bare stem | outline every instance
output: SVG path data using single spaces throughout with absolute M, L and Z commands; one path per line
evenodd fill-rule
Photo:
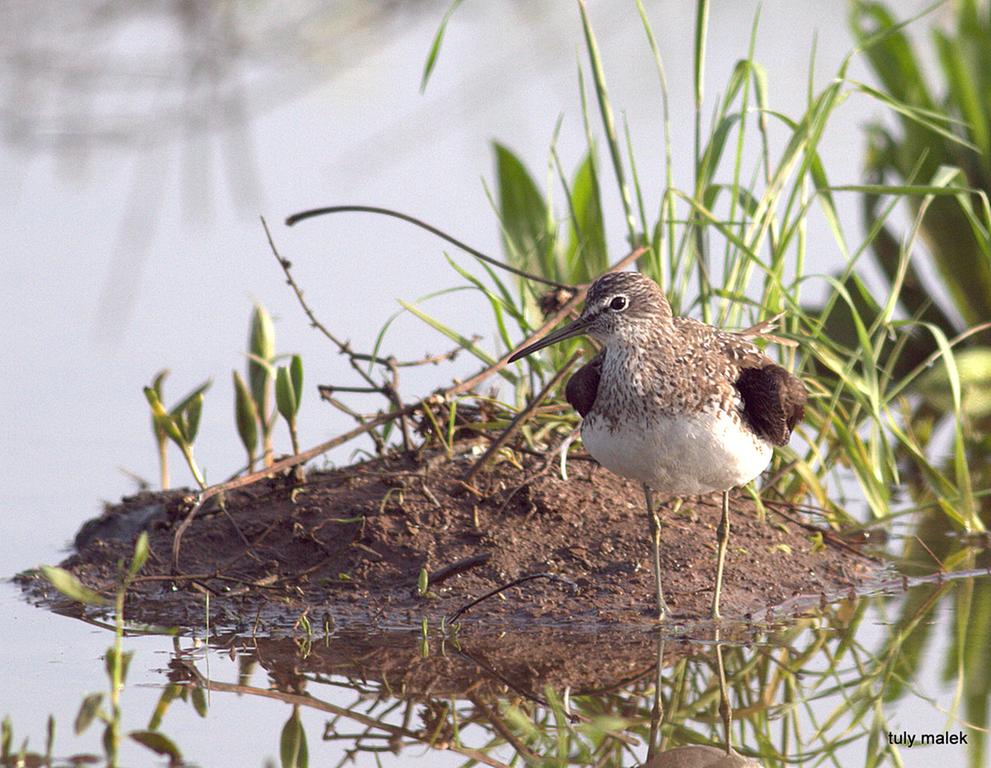
M 294 214 L 286 219 L 286 225 L 292 226 L 303 220 L 329 214 L 352 212 L 374 213 L 396 218 L 419 227 L 443 239 L 484 262 L 532 281 L 559 288 L 570 289 L 572 286 L 555 282 L 544 277 L 524 271 L 493 258 L 477 250 L 439 229 L 413 216 L 390 209 L 372 206 L 352 205 L 343 205 L 312 209 Z

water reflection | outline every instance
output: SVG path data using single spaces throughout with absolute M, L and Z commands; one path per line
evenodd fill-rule
M 173 682 L 212 693 L 214 708 L 224 707 L 222 693 L 281 700 L 295 708 L 313 709 L 328 716 L 322 734 L 306 733 L 312 751 L 318 741 L 344 744 L 344 761 L 388 753 L 412 758 L 412 746 L 452 752 L 485 765 L 502 766 L 515 759 L 550 765 L 634 765 L 645 761 L 652 766 L 751 765 L 743 757 L 774 765 L 822 761 L 844 748 L 866 755 L 865 765 L 897 755 L 885 705 L 907 696 L 918 696 L 906 671 L 928 634 L 928 618 L 942 597 L 976 603 L 991 597 L 991 582 L 985 577 L 914 586 L 880 647 L 867 647 L 857 630 L 884 598 L 844 603 L 787 627 L 723 629 L 724 635 L 685 639 L 647 633 L 603 633 L 579 636 L 562 631 L 512 635 L 441 634 L 368 636 L 343 633 L 293 638 L 219 637 L 213 644 L 238 660 L 238 674 L 228 680 L 207 671 L 201 649 L 177 639 L 169 675 Z M 968 665 L 959 682 L 966 697 L 988 697 L 986 664 Z M 987 648 L 987 624 L 971 627 L 967 649 Z M 969 764 L 983 765 L 977 731 L 969 731 Z M 723 763 L 727 737 L 742 757 Z M 952 681 L 958 653 L 955 649 L 946 666 Z M 707 745 L 709 750 L 676 750 L 687 745 Z
M 172 661 L 172 679 L 205 691 L 281 699 L 295 707 L 308 707 L 331 715 L 319 739 L 346 743 L 345 757 L 388 751 L 399 755 L 418 745 L 454 752 L 487 765 L 504 766 L 516 755 L 527 761 L 567 765 L 618 765 L 639 763 L 654 732 L 658 738 L 654 766 L 662 754 L 685 742 L 719 743 L 718 755 L 725 755 L 719 735 L 721 700 L 717 659 L 711 643 L 656 637 L 648 633 L 606 633 L 578 636 L 560 630 L 520 635 L 429 635 L 427 645 L 419 635 L 372 636 L 340 634 L 315 639 L 257 638 L 252 641 L 234 636 L 217 640 L 240 661 L 236 683 L 209 677 L 197 649 L 179 650 Z M 259 676 L 254 667 L 266 674 L 268 686 L 246 682 Z M 737 663 L 742 645 L 728 650 Z M 664 661 L 658 677 L 657 657 L 659 649 Z M 342 692 L 351 699 L 341 704 Z
M 171 728 L 183 706 L 209 718 L 211 732 L 236 734 L 237 727 L 218 729 L 218 721 L 235 719 L 244 702 L 281 701 L 286 709 L 272 711 L 271 751 L 280 753 L 283 765 L 304 765 L 303 755 L 320 755 L 320 764 L 481 764 L 500 767 L 508 764 L 671 767 L 819 764 L 909 764 L 922 755 L 957 765 L 984 766 L 984 737 L 989 689 L 987 652 L 991 579 L 986 573 L 922 578 L 905 593 L 858 598 L 777 626 L 723 625 L 720 630 L 697 628 L 689 638 L 656 631 L 609 631 L 579 634 L 560 629 L 498 634 L 435 628 L 420 633 L 357 633 L 301 627 L 292 637 L 255 637 L 231 633 L 213 636 L 208 645 L 189 637 L 175 638 L 155 711 L 125 713 L 132 722 L 151 720 L 148 731 L 174 738 L 180 751 L 183 737 Z M 921 678 L 934 653 L 942 654 L 943 677 L 951 698 L 925 690 Z M 954 613 L 957 622 L 946 649 L 933 642 L 939 612 Z M 8 748 L 2 765 L 17 765 Z

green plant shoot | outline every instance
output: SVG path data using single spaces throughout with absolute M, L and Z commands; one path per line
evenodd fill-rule
M 266 467 L 273 463 L 273 452 L 271 434 L 275 419 L 275 413 L 272 407 L 272 385 L 275 354 L 275 334 L 273 322 L 269 313 L 262 305 L 256 304 L 253 309 L 249 334 L 248 353 L 248 381 L 255 406 L 262 437 L 264 460 Z
M 249 471 L 254 472 L 257 455 L 259 418 L 256 403 L 246 382 L 239 372 L 235 370 L 232 372 L 235 395 L 235 419 L 238 433 L 247 453 Z
M 155 438 L 158 453 L 160 472 L 160 485 L 163 490 L 168 490 L 170 482 L 167 449 L 168 435 L 160 423 L 153 415 L 152 420 L 152 427 Z M 171 373 L 168 369 L 163 369 L 155 375 L 151 387 L 160 401 L 164 399 L 163 388 L 164 379 Z
M 209 379 L 194 390 L 170 410 L 167 411 L 154 387 L 144 387 L 144 393 L 151 409 L 156 436 L 160 430 L 179 447 L 198 485 L 202 488 L 206 488 L 206 481 L 193 456 L 193 448 L 200 421 L 205 391 L 213 384 Z
M 277 409 L 288 425 L 294 455 L 300 452 L 297 427 L 297 415 L 302 401 L 303 373 L 302 361 L 300 355 L 293 355 L 289 366 L 279 366 L 276 373 L 276 382 L 275 386 Z M 302 468 L 297 466 L 297 477 L 301 478 Z

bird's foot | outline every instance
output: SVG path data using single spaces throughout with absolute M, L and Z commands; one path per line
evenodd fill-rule
M 653 618 L 652 620 L 658 623 L 663 623 L 668 622 L 675 618 L 675 617 L 665 601 L 655 607 Z

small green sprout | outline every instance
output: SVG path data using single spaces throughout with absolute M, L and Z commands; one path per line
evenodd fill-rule
M 261 304 L 255 304 L 252 315 L 249 336 L 248 382 L 255 406 L 258 422 L 261 429 L 265 465 L 270 466 L 273 462 L 273 452 L 271 434 L 274 425 L 275 415 L 272 405 L 272 391 L 273 369 L 275 357 L 275 334 L 273 322 L 269 313 Z
M 811 546 L 810 553 L 816 553 L 826 548 L 822 532 L 818 531 L 809 536 Z
M 247 384 L 238 371 L 234 370 L 232 374 L 235 393 L 235 416 L 238 433 L 247 452 L 249 472 L 253 472 L 257 456 L 259 416 L 255 401 Z
M 294 454 L 299 452 L 296 417 L 299 411 L 302 398 L 303 374 L 302 361 L 300 355 L 293 355 L 289 366 L 278 366 L 276 374 L 276 400 L 278 411 L 288 424 Z
M 136 577 L 149 558 L 150 551 L 147 532 L 142 532 L 138 538 L 130 561 L 119 560 L 118 565 L 118 580 L 114 602 L 115 640 L 105 653 L 105 666 L 110 685 L 108 698 L 102 693 L 94 693 L 85 697 L 75 718 L 74 727 L 76 734 L 83 733 L 96 719 L 104 724 L 103 742 L 109 764 L 117 765 L 121 738 L 122 715 L 120 699 L 133 653 L 123 649 L 124 627 L 124 603 L 126 595 Z M 109 605 L 111 601 L 85 586 L 70 572 L 57 567 L 41 566 L 40 572 L 53 586 L 69 598 L 88 605 Z M 178 748 L 165 736 L 149 730 L 128 732 L 130 738 L 157 753 L 167 755 L 174 761 L 182 758 Z M 163 421 L 162 428 L 170 432 L 169 426 Z M 50 724 L 50 735 L 55 725 Z M 109 705 L 109 709 L 104 707 L 105 700 Z
M 284 726 L 280 738 L 280 759 L 282 768 L 306 768 L 308 764 L 308 751 L 305 733 L 299 713 L 299 706 L 294 704 L 292 714 Z
M 202 488 L 206 488 L 206 482 L 193 456 L 193 446 L 199 425 L 204 398 L 204 392 L 211 386 L 212 381 L 208 380 L 193 391 L 170 410 L 166 410 L 155 387 L 144 387 L 144 393 L 151 409 L 156 438 L 163 433 L 179 447 L 198 485 Z M 161 386 L 161 374 L 155 380 Z
M 11 749 L 13 738 L 13 727 L 9 716 L 5 716 L 0 727 L 0 758 L 5 764 L 11 761 L 12 755 Z
M 419 644 L 420 656 L 425 659 L 430 657 L 429 636 L 429 625 L 428 620 L 425 616 L 421 622 L 421 635 Z
M 160 483 L 163 490 L 169 489 L 170 483 L 167 450 L 168 434 L 153 415 L 152 426 L 156 441 L 160 468 Z M 163 381 L 171 372 L 167 369 L 163 369 L 155 375 L 151 386 L 160 401 L 164 399 L 163 390 Z
M 279 413 L 285 420 L 289 429 L 293 453 L 297 455 L 300 451 L 297 428 L 297 418 L 302 398 L 303 374 L 302 361 L 300 355 L 293 355 L 289 366 L 279 366 L 277 370 L 275 387 L 277 408 Z M 296 465 L 294 475 L 297 481 L 302 482 L 303 478 L 303 470 L 301 465 Z
M 70 572 L 59 567 L 42 565 L 40 570 L 45 579 L 56 589 L 67 597 L 85 605 L 110 605 L 110 600 L 85 586 Z

